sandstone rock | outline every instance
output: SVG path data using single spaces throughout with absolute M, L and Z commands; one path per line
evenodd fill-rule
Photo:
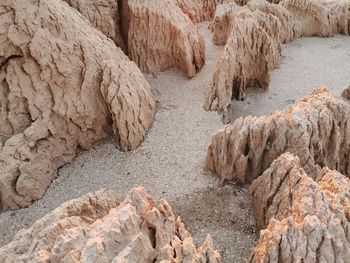
M 340 173 L 326 168 L 318 174 L 317 182 L 307 176 L 300 163 L 298 158 L 289 154 L 284 154 L 275 161 L 267 171 L 252 183 L 251 187 L 253 207 L 258 225 L 263 228 L 268 227 L 261 231 L 259 240 L 251 255 L 250 262 L 348 262 L 350 255 L 350 243 L 349 239 L 350 229 L 350 180 Z
M 216 11 L 216 6 L 219 1 L 220 0 L 205 0 L 201 1 L 195 0 L 173 0 L 175 1 L 177 6 L 179 6 L 184 13 L 190 18 L 193 23 L 197 23 L 210 20 L 214 17 L 215 9 Z
M 211 28 L 213 32 L 213 40 L 214 44 L 219 45 L 225 45 L 231 30 L 231 24 L 237 17 L 241 11 L 246 10 L 254 11 L 258 10 L 268 15 L 272 15 L 276 17 L 280 22 L 282 27 L 278 28 L 278 32 L 274 32 L 277 36 L 282 38 L 283 43 L 286 43 L 300 37 L 301 35 L 301 23 L 294 18 L 292 14 L 281 5 L 270 4 L 265 1 L 250 1 L 244 6 L 239 6 L 234 3 L 218 4 L 216 11 L 215 16 L 211 24 Z
M 322 1 L 314 0 L 284 0 L 280 3 L 299 20 L 301 21 L 303 26 L 302 33 L 303 36 L 313 36 L 328 37 L 338 33 L 349 35 L 350 33 L 350 4 L 348 1 L 338 0 L 320 0 Z
M 176 4 L 174 0 L 124 0 L 122 6 L 123 20 L 126 16 L 127 23 L 123 22 L 122 31 L 128 33 L 128 52 L 129 56 L 140 68 L 144 72 L 156 74 L 171 68 L 178 68 L 188 76 L 192 77 L 203 67 L 205 60 L 205 47 L 203 38 L 199 33 L 198 29 Z
M 3 146 L 0 150 L 0 210 L 13 209 L 26 206 L 43 195 L 54 177 L 59 167 L 69 162 L 74 158 L 77 147 L 88 149 L 98 140 L 114 133 L 118 144 L 125 150 L 135 149 L 143 139 L 152 122 L 156 106 L 150 87 L 135 64 L 129 60 L 119 48 L 99 31 L 95 29 L 75 10 L 59 0 L 43 0 L 37 1 L 5 0 L 0 3 L 0 118 L 0 132 Z
M 290 152 L 298 156 L 302 166 L 310 176 L 315 176 L 320 168 L 327 167 L 337 170 L 345 175 L 350 175 L 350 161 L 349 157 L 350 147 L 350 105 L 344 101 L 338 99 L 329 93 L 326 88 L 320 88 L 296 103 L 290 108 L 280 112 L 276 112 L 268 116 L 239 118 L 236 121 L 215 133 L 209 146 L 205 168 L 215 173 L 223 180 L 234 180 L 244 183 L 250 182 L 259 176 L 270 166 L 273 161 L 283 153 Z
M 211 238 L 208 236 L 203 246 L 197 249 L 194 244 L 190 234 L 185 228 L 180 218 L 176 218 L 167 202 L 162 199 L 158 205 L 148 193 L 141 187 L 130 191 L 124 201 L 120 205 L 116 200 L 115 193 L 103 190 L 94 194 L 90 194 L 64 204 L 38 221 L 28 229 L 18 233 L 12 242 L 0 249 L 0 262 L 125 262 L 160 262 L 164 263 L 171 262 L 200 262 L 217 263 L 221 261 L 218 252 L 214 250 Z
M 346 99 L 350 100 L 350 85 L 349 87 L 345 89 L 342 93 L 342 97 L 344 97 Z
M 63 0 L 66 2 L 72 7 L 78 10 L 83 16 L 89 20 L 94 27 L 98 29 L 102 32 L 108 37 L 112 39 L 122 50 L 126 52 L 127 48 L 121 35 L 119 26 L 120 22 L 118 6 L 118 1 L 114 0 Z
M 224 49 L 220 58 L 215 67 L 213 77 L 213 85 L 207 96 L 205 106 L 205 110 L 215 109 L 222 115 L 223 121 L 228 123 L 231 105 L 231 100 L 234 98 L 242 100 L 246 97 L 245 92 L 248 87 L 256 87 L 267 90 L 270 80 L 271 70 L 279 65 L 281 52 L 280 48 L 281 42 L 278 38 L 278 33 L 281 27 L 280 23 L 276 17 L 272 15 L 267 15 L 259 11 L 252 12 L 250 11 L 241 11 L 235 18 L 231 26 L 231 31 Z

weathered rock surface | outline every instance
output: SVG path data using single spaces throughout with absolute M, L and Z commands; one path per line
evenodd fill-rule
M 254 181 L 251 186 L 253 208 L 258 225 L 262 228 L 268 227 L 261 231 L 259 240 L 251 255 L 250 262 L 348 262 L 350 255 L 350 180 L 338 172 L 326 168 L 318 173 L 318 180 L 315 181 L 305 173 L 298 158 L 290 154 L 284 154 L 276 160 L 264 174 Z
M 170 262 L 203 262 L 213 263 L 220 262 L 220 256 L 213 248 L 213 243 L 209 235 L 203 246 L 196 248 L 190 234 L 185 228 L 180 218 L 176 218 L 169 204 L 163 199 L 158 205 L 149 194 L 141 187 L 130 191 L 124 201 L 120 205 L 114 193 L 104 190 L 68 202 L 45 216 L 28 229 L 20 231 L 14 238 L 12 242 L 0 249 L 0 262 L 132 262 Z
M 350 176 L 350 105 L 344 101 L 338 99 L 325 88 L 320 88 L 296 103 L 290 108 L 280 112 L 276 112 L 268 116 L 239 118 L 233 123 L 218 131 L 213 135 L 211 144 L 209 145 L 205 168 L 215 173 L 223 180 L 235 180 L 242 183 L 250 182 L 262 174 L 271 164 L 277 158 L 283 153 L 289 152 L 298 156 L 302 166 L 310 176 L 315 177 L 319 169 L 325 167 L 337 170 L 345 175 Z
M 63 0 L 66 2 L 72 7 L 79 11 L 82 15 L 90 21 L 93 26 L 103 32 L 107 37 L 112 39 L 122 50 L 126 52 L 127 50 L 126 46 L 122 38 L 119 27 L 120 23 L 119 13 L 118 6 L 118 1 L 114 0 Z
M 215 67 L 213 77 L 213 85 L 207 96 L 205 104 L 205 110 L 215 109 L 222 115 L 222 118 L 225 123 L 229 122 L 229 117 L 231 109 L 231 100 L 235 98 L 241 100 L 246 98 L 245 92 L 248 87 L 257 87 L 265 90 L 269 87 L 271 70 L 279 65 L 281 53 L 281 45 L 284 39 L 280 33 L 282 30 L 282 24 L 276 16 L 257 10 L 253 12 L 249 10 L 242 10 L 232 16 L 229 35 L 223 52 Z M 225 31 L 215 42 L 221 42 L 227 37 Z M 242 8 L 235 8 L 233 12 Z
M 125 150 L 135 149 L 143 139 L 153 120 L 156 106 L 150 87 L 135 64 L 129 60 L 119 48 L 99 31 L 95 29 L 75 10 L 59 0 L 43 0 L 37 1 L 5 0 L 0 3 L 0 118 L 0 138 L 4 144 L 0 150 L 0 210 L 13 209 L 26 206 L 43 195 L 56 174 L 58 168 L 74 159 L 77 146 L 87 150 L 98 140 L 114 133 L 118 144 Z
M 227 41 L 229 35 L 231 31 L 231 26 L 232 24 L 242 11 L 246 10 L 254 12 L 254 11 L 259 10 L 267 15 L 272 15 L 276 17 L 281 24 L 281 27 L 278 28 L 278 32 L 274 32 L 277 39 L 278 38 L 282 38 L 283 43 L 286 43 L 300 37 L 301 35 L 301 23 L 293 17 L 293 15 L 281 5 L 270 4 L 265 1 L 249 1 L 246 6 L 241 6 L 237 5 L 233 2 L 218 5 L 216 11 L 215 16 L 211 24 L 211 28 L 213 32 L 213 40 L 214 44 L 219 45 L 225 45 Z
M 200 34 L 198 29 L 176 4 L 174 0 L 127 0 L 122 5 L 123 20 L 126 16 L 127 23 L 123 22 L 122 31 L 127 32 L 128 52 L 129 56 L 139 67 L 144 72 L 156 74 L 171 68 L 175 68 L 179 69 L 189 77 L 193 77 L 203 66 L 205 62 L 205 47 L 203 38 Z
M 350 33 L 350 2 L 341 0 L 324 0 L 320 1 L 316 0 L 284 0 L 280 3 L 300 21 L 302 22 L 302 36 L 313 36 L 328 37 L 338 33 L 349 35 Z
M 350 85 L 349 87 L 345 89 L 342 93 L 342 97 L 344 97 L 346 99 L 350 100 Z

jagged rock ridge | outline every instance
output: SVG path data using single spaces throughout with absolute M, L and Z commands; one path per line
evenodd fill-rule
M 271 164 L 277 158 L 284 152 L 291 152 L 299 157 L 302 166 L 310 176 L 315 177 L 319 169 L 325 167 L 337 170 L 345 175 L 350 175 L 350 105 L 344 101 L 338 99 L 325 88 L 320 88 L 296 103 L 291 107 L 283 111 L 278 111 L 268 116 L 240 118 L 224 128 L 215 132 L 208 148 L 206 163 L 206 169 L 215 173 L 223 180 L 235 180 L 242 183 L 249 183 L 263 173 Z
M 45 0 L 24 2 L 20 0 L 5 0 L 0 3 L 0 83 L 0 135 L 3 145 L 0 149 L 0 210 L 13 209 L 27 206 L 33 201 L 41 197 L 57 174 L 57 169 L 74 158 L 77 148 L 89 149 L 94 142 L 114 133 L 117 143 L 125 150 L 135 149 L 143 139 L 153 120 L 156 105 L 149 85 L 139 70 L 112 41 L 108 39 L 99 31 L 95 29 L 75 10 L 60 0 Z
M 31 227 L 18 233 L 12 242 L 0 249 L 0 262 L 81 262 L 163 262 L 199 262 L 216 263 L 220 262 L 220 256 L 213 248 L 212 238 L 208 235 L 203 246 L 196 248 L 190 234 L 185 228 L 183 222 L 173 214 L 172 209 L 166 201 L 162 199 L 158 205 L 149 194 L 143 188 L 139 187 L 131 190 L 123 202 L 119 203 L 113 191 L 102 190 L 65 203 L 39 220 Z
M 350 180 L 336 171 L 332 171 L 326 168 L 318 173 L 316 182 L 306 174 L 298 158 L 290 154 L 285 154 L 280 157 L 257 179 L 252 183 L 251 188 L 253 209 L 257 223 L 263 229 L 260 233 L 260 237 L 253 251 L 249 262 L 348 262 L 350 255 L 350 244 L 349 240 L 350 228 Z
M 124 32 L 128 32 L 127 39 L 129 56 L 139 67 L 141 71 L 156 74 L 160 72 L 171 68 L 175 68 L 179 69 L 189 77 L 193 77 L 203 66 L 205 62 L 205 47 L 203 38 L 200 34 L 198 28 L 194 25 L 190 19 L 176 4 L 174 0 L 129 0 L 122 5 L 122 13 L 126 15 L 121 18 L 127 21 L 122 27 Z
M 265 90 L 269 87 L 271 70 L 279 66 L 281 54 L 281 44 L 300 36 L 301 32 L 301 25 L 282 7 L 264 2 L 252 2 L 242 8 L 234 4 L 219 5 L 214 21 L 211 26 L 214 31 L 214 42 L 218 44 L 226 44 L 221 56 L 215 67 L 213 77 L 213 85 L 208 94 L 206 99 L 205 108 L 207 110 L 215 109 L 221 114 L 224 123 L 228 123 L 230 119 L 232 99 L 244 100 L 246 96 L 245 92 L 248 87 L 256 87 Z

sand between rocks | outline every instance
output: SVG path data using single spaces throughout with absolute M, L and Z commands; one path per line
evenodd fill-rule
M 142 185 L 157 199 L 166 198 L 177 214 L 181 216 L 188 230 L 193 234 L 196 241 L 202 241 L 208 232 L 213 236 L 216 247 L 221 250 L 223 262 L 244 262 L 253 246 L 258 234 L 250 208 L 250 197 L 247 188 L 234 185 L 222 185 L 213 175 L 203 172 L 203 165 L 212 132 L 223 126 L 218 115 L 214 112 L 204 112 L 203 107 L 205 95 L 210 86 L 213 68 L 223 48 L 212 45 L 207 21 L 200 25 L 206 44 L 206 65 L 198 75 L 190 80 L 179 72 L 171 71 L 162 73 L 157 78 L 146 76 L 159 102 L 158 109 L 154 123 L 146 139 L 136 151 L 126 153 L 118 151 L 112 138 L 105 140 L 94 146 L 91 151 L 81 152 L 73 162 L 60 169 L 59 176 L 52 184 L 43 198 L 28 208 L 0 214 L 0 246 L 8 243 L 17 231 L 29 226 L 46 213 L 68 200 L 102 188 L 108 188 L 117 192 L 123 198 L 130 188 Z M 266 114 L 289 105 L 318 86 L 326 85 L 338 96 L 350 83 L 350 37 L 336 36 L 332 38 L 305 38 L 294 41 L 284 46 L 281 67 L 273 71 L 271 84 L 268 93 L 257 90 L 248 90 L 246 101 L 234 103 L 234 117 Z

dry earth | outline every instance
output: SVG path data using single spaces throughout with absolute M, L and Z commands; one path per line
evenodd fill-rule
M 221 250 L 223 262 L 243 262 L 249 255 L 257 235 L 254 220 L 251 213 L 248 189 L 233 185 L 222 186 L 216 177 L 203 172 L 202 167 L 212 132 L 222 127 L 221 121 L 215 112 L 205 112 L 202 107 L 205 95 L 210 86 L 212 71 L 222 49 L 211 44 L 211 35 L 207 29 L 208 23 L 202 23 L 201 30 L 204 34 L 206 45 L 206 64 L 200 73 L 190 81 L 179 72 L 169 71 L 161 74 L 157 78 L 147 76 L 159 103 L 155 121 L 146 139 L 138 149 L 132 152 L 122 153 L 115 146 L 113 139 L 108 139 L 94 146 L 91 151 L 83 152 L 71 163 L 60 170 L 60 175 L 52 184 L 42 199 L 27 208 L 12 212 L 0 213 L 0 246 L 7 244 L 18 230 L 29 226 L 44 215 L 64 202 L 104 187 L 114 190 L 122 197 L 133 187 L 142 185 L 157 199 L 163 197 L 167 199 L 177 214 L 181 216 L 188 230 L 193 234 L 196 241 L 203 241 L 208 232 L 212 235 L 217 248 Z M 283 59 L 280 68 L 273 71 L 270 89 L 266 93 L 250 89 L 246 101 L 234 103 L 234 118 L 251 114 L 262 115 L 284 107 L 307 94 L 317 86 L 326 85 L 335 93 L 340 95 L 343 89 L 350 84 L 350 39 L 344 36 L 337 36 L 329 39 L 313 38 L 299 39 L 288 44 L 283 49 Z

